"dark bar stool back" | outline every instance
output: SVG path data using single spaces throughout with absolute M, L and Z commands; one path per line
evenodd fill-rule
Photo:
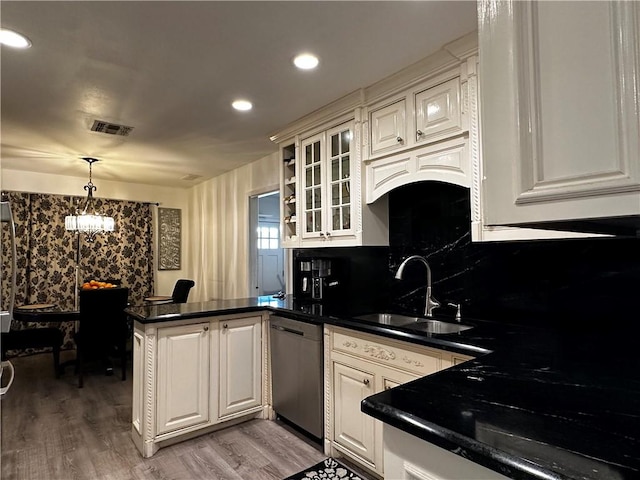
M 186 303 L 191 289 L 195 284 L 194 280 L 184 279 L 180 279 L 176 281 L 172 295 L 172 303 Z

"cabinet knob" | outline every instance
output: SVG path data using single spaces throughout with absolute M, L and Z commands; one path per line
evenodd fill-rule
M 209 328 L 208 326 L 204 326 L 203 330 L 206 332 L 210 329 Z
M 417 133 L 417 137 L 419 137 L 423 135 L 423 132 L 421 130 L 417 130 L 416 135 Z
M 226 324 L 223 324 L 223 328 L 226 329 L 228 328 L 228 324 L 224 323 Z
M 368 386 L 370 382 L 369 379 L 364 379 L 363 382 L 364 385 L 367 386 Z
M 330 237 L 331 233 L 330 235 L 330 232 L 326 232 L 325 234 L 326 238 Z
M 397 140 L 398 144 L 399 143 L 403 142 L 403 138 L 399 136 L 398 136 L 396 140 Z

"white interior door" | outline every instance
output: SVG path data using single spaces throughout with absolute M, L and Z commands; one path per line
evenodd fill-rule
M 250 291 L 252 295 L 269 295 L 285 290 L 285 278 L 284 267 L 285 259 L 284 252 L 280 245 L 280 195 L 278 191 L 255 196 L 250 198 L 250 240 L 251 280 Z
M 283 249 L 279 247 L 279 224 L 270 222 L 259 222 L 258 235 L 257 239 L 258 243 L 257 257 L 258 265 L 258 295 L 270 295 L 284 290 L 284 260 Z

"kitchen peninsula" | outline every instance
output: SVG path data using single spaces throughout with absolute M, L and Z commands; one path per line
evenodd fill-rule
M 335 308 L 313 313 L 289 299 L 279 300 L 268 296 L 248 299 L 129 308 L 128 313 L 135 319 L 134 348 L 134 438 L 139 434 L 136 429 L 146 422 L 154 429 L 150 398 L 141 398 L 141 381 L 149 383 L 149 365 L 139 363 L 151 340 L 143 335 L 145 328 L 180 324 L 198 325 L 195 336 L 201 336 L 206 323 L 226 321 L 231 328 L 232 319 L 254 318 L 254 323 L 267 322 L 269 313 L 304 321 L 339 327 L 469 356 L 475 359 L 369 397 L 363 403 L 363 410 L 400 431 L 454 453 L 461 462 L 470 461 L 511 478 L 524 479 L 574 478 L 619 479 L 637 478 L 640 472 L 640 384 L 637 380 L 638 358 L 633 353 L 632 342 L 619 335 L 603 335 L 599 332 L 541 330 L 502 323 L 465 319 L 474 328 L 457 334 L 427 336 L 404 329 L 359 321 L 352 317 L 365 312 L 351 312 L 346 308 Z M 265 404 L 248 407 L 248 415 L 269 415 Z M 158 447 L 149 431 L 146 455 L 150 455 Z M 268 389 L 268 370 L 261 369 L 263 388 Z M 264 328 L 261 336 L 263 360 L 266 364 Z M 262 390 L 262 401 L 268 401 L 268 391 Z

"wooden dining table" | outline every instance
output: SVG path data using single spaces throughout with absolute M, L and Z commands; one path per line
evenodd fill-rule
M 40 304 L 48 306 L 40 308 L 30 308 L 16 307 L 13 312 L 13 319 L 20 322 L 49 323 L 58 323 L 66 321 L 79 321 L 80 312 L 76 310 L 67 311 L 57 310 L 55 305 L 49 304 Z
M 48 326 L 44 328 L 58 328 L 50 324 L 66 322 L 78 322 L 80 319 L 80 310 L 59 310 L 56 305 L 50 304 L 32 304 L 14 308 L 13 313 L 13 317 L 14 321 L 29 323 L 40 323 Z M 56 376 L 63 374 L 66 367 L 73 365 L 75 368 L 76 362 L 75 358 L 59 364 Z

